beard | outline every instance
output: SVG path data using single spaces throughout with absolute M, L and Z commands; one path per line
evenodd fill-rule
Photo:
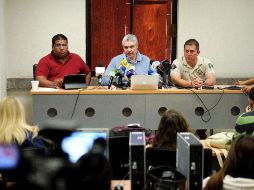
M 53 52 L 54 57 L 57 59 L 65 59 L 67 57 L 68 53 L 69 52 L 63 53 L 65 54 L 57 53 Z

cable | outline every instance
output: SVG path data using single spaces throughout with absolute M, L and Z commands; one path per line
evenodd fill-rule
M 224 94 L 224 88 L 218 100 L 214 106 L 212 106 L 209 110 L 207 107 L 204 103 L 202 99 L 200 97 L 194 90 L 190 89 L 191 92 L 197 96 L 203 106 L 204 106 L 205 110 L 205 111 L 201 116 L 202 121 L 207 122 L 209 122 L 210 121 L 212 116 L 211 117 L 210 111 L 216 107 L 221 100 Z M 207 112 L 208 116 L 208 119 L 206 120 L 205 121 L 204 116 Z
M 71 120 L 72 120 L 76 107 L 79 97 L 80 93 L 82 89 L 79 89 L 78 95 L 77 95 L 74 106 L 71 116 Z

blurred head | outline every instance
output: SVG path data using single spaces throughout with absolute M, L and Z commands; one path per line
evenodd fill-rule
M 153 144 L 154 147 L 169 148 L 173 148 L 174 150 L 176 146 L 177 132 L 189 132 L 191 131 L 189 127 L 189 125 L 183 115 L 175 110 L 171 109 L 169 110 L 167 110 L 162 116 L 159 124 L 158 129 L 156 132 L 155 138 Z
M 92 153 L 88 153 L 81 157 L 73 169 L 66 178 L 66 183 L 67 189 L 73 189 L 78 190 L 87 189 L 106 190 L 110 190 L 111 182 L 111 169 L 110 164 L 106 157 L 102 154 Z
M 23 106 L 19 99 L 16 98 L 11 96 L 8 96 L 0 102 L 0 117 L 1 115 L 0 124 L 0 142 L 3 143 L 14 143 L 22 144 L 26 137 L 26 132 L 27 130 L 33 132 L 33 136 L 37 135 L 38 131 L 38 128 L 32 127 L 28 125 L 25 119 L 25 111 Z
M 222 189 L 223 185 L 223 180 L 226 175 L 230 175 L 232 177 L 238 177 L 254 179 L 254 139 L 252 136 L 248 135 L 242 135 L 237 139 L 233 141 L 226 159 L 221 169 L 216 173 L 212 175 L 205 188 L 205 190 L 216 189 Z
M 138 41 L 136 36 L 132 34 L 129 34 L 125 36 L 124 37 L 122 41 L 122 45 L 124 52 L 126 55 L 128 57 L 133 61 L 137 60 L 136 59 L 136 54 L 138 50 Z
M 68 41 L 67 37 L 62 34 L 59 34 L 55 35 L 52 39 L 52 52 L 54 56 L 58 59 L 63 59 L 67 57 L 68 53 Z
M 13 128 L 15 123 L 25 122 L 25 113 L 24 108 L 22 104 L 19 99 L 16 98 L 11 96 L 8 96 L 0 102 L 0 112 L 1 118 L 0 122 L 2 127 L 8 126 L 10 124 L 14 124 L 10 126 L 13 126 Z M 5 124 L 7 125 L 4 125 Z
M 232 144 L 226 160 L 223 166 L 223 167 L 225 171 L 225 175 L 230 175 L 233 177 L 241 177 L 254 179 L 254 137 L 253 137 L 249 135 L 244 135 L 240 137 Z
M 200 52 L 199 49 L 199 44 L 197 40 L 193 39 L 190 39 L 186 41 L 184 45 L 184 56 L 187 62 L 188 63 L 192 64 L 196 63 L 197 59 L 197 55 L 198 56 Z

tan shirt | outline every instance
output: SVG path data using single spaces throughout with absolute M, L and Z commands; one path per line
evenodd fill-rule
M 210 60 L 209 59 L 198 56 L 197 59 L 197 63 L 194 68 L 188 65 L 184 56 L 173 61 L 173 65 L 177 66 L 176 67 L 176 68 L 171 70 L 171 76 L 176 75 L 176 74 L 181 76 L 181 78 L 188 81 L 192 81 L 195 80 L 196 77 L 200 77 L 201 79 L 206 80 L 206 75 L 211 73 L 215 73 L 213 66 Z

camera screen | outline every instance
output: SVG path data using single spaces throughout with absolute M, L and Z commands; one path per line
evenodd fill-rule
M 19 161 L 20 155 L 19 150 L 17 146 L 13 144 L 0 144 L 0 169 L 3 170 L 8 170 L 15 169 L 19 163 Z
M 93 146 L 94 145 L 94 141 L 100 138 L 104 139 L 106 143 L 107 141 L 107 133 L 102 131 L 74 131 L 70 136 L 66 137 L 62 140 L 61 147 L 63 152 L 67 153 L 69 157 L 69 161 L 73 163 L 74 163 L 83 155 L 89 152 Z M 104 152 L 104 153 L 106 157 L 106 152 Z

